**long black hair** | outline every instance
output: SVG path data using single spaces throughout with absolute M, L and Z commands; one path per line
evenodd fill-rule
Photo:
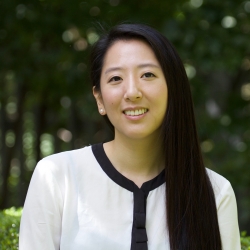
M 100 82 L 101 72 L 105 55 L 114 42 L 121 40 L 143 40 L 151 47 L 162 68 L 167 83 L 168 91 L 168 100 L 167 111 L 162 126 L 163 149 L 165 154 L 166 201 L 166 214 L 170 244 L 170 250 L 221 250 L 222 248 L 215 199 L 213 189 L 205 168 L 199 144 L 194 115 L 193 105 L 189 83 L 182 61 L 174 48 L 165 36 L 154 29 L 148 26 L 140 24 L 122 24 L 114 27 L 107 33 L 101 37 L 97 43 L 93 46 L 91 54 L 91 78 L 93 86 L 100 91 Z

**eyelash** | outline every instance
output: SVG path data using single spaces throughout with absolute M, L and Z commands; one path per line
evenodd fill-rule
M 148 78 L 155 77 L 155 75 L 154 74 L 150 72 L 147 72 L 143 74 L 141 78 Z M 109 81 L 110 82 L 117 82 L 121 80 L 122 78 L 118 76 L 116 76 L 112 77 Z
M 150 72 L 146 72 L 146 73 L 142 75 L 142 79 L 144 76 L 147 78 L 151 77 L 149 78 L 154 77 L 156 76 L 154 74 Z M 146 76 L 146 75 L 151 75 L 147 77 Z
M 121 77 L 117 76 L 112 77 L 109 81 L 110 82 L 116 82 L 121 80 Z

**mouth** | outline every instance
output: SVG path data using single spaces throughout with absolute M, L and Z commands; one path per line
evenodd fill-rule
M 142 108 L 141 109 L 129 110 L 127 110 L 123 111 L 123 113 L 129 116 L 138 116 L 143 114 L 149 111 L 147 110 L 149 109 Z

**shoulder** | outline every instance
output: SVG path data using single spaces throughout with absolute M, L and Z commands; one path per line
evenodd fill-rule
M 70 162 L 72 163 L 78 161 L 76 160 L 81 160 L 92 156 L 92 146 L 86 146 L 84 147 L 79 149 L 67 151 L 62 152 L 54 154 L 53 154 L 42 159 L 41 161 L 45 162 L 45 161 L 49 162 L 48 161 L 57 163 L 61 163 Z
M 222 243 L 222 249 L 240 249 L 240 239 L 238 222 L 237 213 L 237 207 L 235 195 L 232 187 L 230 183 L 227 179 L 211 170 L 207 169 L 207 173 L 210 179 L 214 192 L 216 203 L 218 220 L 220 231 Z
M 35 169 L 35 172 L 39 172 L 40 174 L 45 173 L 51 172 L 52 174 L 59 175 L 66 172 L 82 167 L 90 162 L 95 160 L 92 150 L 91 146 L 87 146 L 85 147 L 80 149 L 62 152 L 48 156 L 39 161 Z
M 209 169 L 206 169 L 207 173 L 213 188 L 215 196 L 217 207 L 223 200 L 228 199 L 235 199 L 235 195 L 232 187 L 231 184 L 226 178 L 219 174 Z
M 210 169 L 206 168 L 206 171 L 208 176 L 210 180 L 212 185 L 214 186 L 212 187 L 216 189 L 220 189 L 225 185 L 231 184 L 230 183 L 226 178 Z

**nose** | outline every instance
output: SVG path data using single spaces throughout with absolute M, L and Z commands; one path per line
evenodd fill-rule
M 127 101 L 131 101 L 133 102 L 141 99 L 142 97 L 142 93 L 139 87 L 138 81 L 133 78 L 130 78 L 125 84 L 125 88 L 124 99 Z

